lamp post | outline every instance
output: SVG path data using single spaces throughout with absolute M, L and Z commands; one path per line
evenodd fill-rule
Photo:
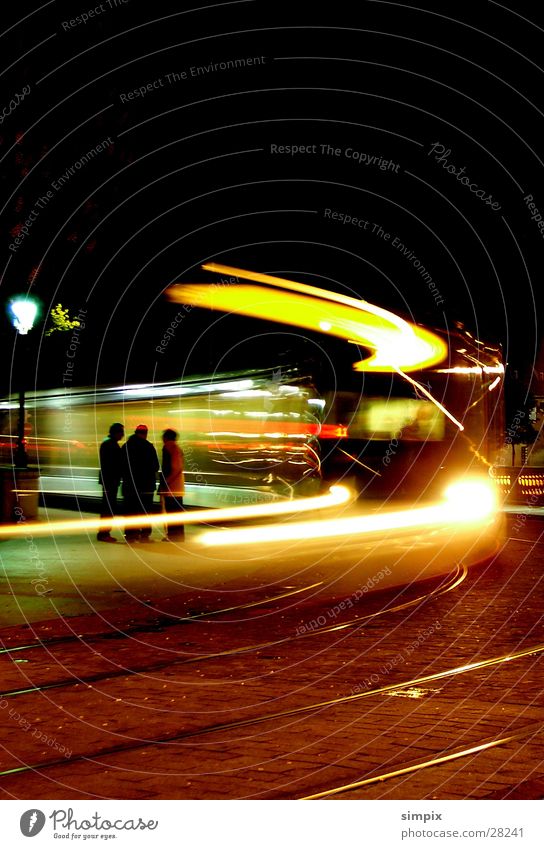
M 7 310 L 10 320 L 19 336 L 26 336 L 32 328 L 39 313 L 39 303 L 37 299 L 28 295 L 14 296 L 8 303 Z M 19 408 L 17 442 L 17 447 L 13 457 L 15 468 L 28 468 L 28 456 L 25 445 L 25 388 L 24 365 L 22 361 L 18 377 L 19 391 Z

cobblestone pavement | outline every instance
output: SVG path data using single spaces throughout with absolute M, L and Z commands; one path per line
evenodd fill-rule
M 472 568 L 466 578 L 448 592 L 436 593 L 442 578 L 396 591 L 368 594 L 350 604 L 317 587 L 290 595 L 290 588 L 226 587 L 213 593 L 160 594 L 160 604 L 123 598 L 116 610 L 9 627 L 0 632 L 2 645 L 13 650 L 0 656 L 2 670 L 0 788 L 3 798 L 53 799 L 98 798 L 301 798 L 366 780 L 366 784 L 330 798 L 409 799 L 544 798 L 544 695 L 542 679 L 544 656 L 542 519 L 509 517 L 510 535 L 491 565 Z M 390 774 L 452 752 L 464 752 L 461 758 L 394 775 Z M 37 639 L 59 639 L 43 647 L 14 652 L 14 647 Z M 8 695 L 37 685 L 41 691 Z M 501 745 L 466 751 L 501 739 Z M 245 608 L 218 613 L 222 609 L 244 604 Z M 497 662 L 479 666 L 476 662 L 495 658 Z

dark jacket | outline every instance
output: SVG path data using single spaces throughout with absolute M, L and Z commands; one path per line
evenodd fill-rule
M 122 450 L 119 442 L 108 436 L 103 441 L 100 446 L 99 452 L 100 462 L 100 471 L 99 480 L 105 489 L 116 489 L 119 485 L 122 475 Z
M 128 438 L 122 449 L 123 465 L 122 475 L 123 479 L 123 494 L 137 493 L 153 493 L 156 488 L 156 479 L 159 463 L 156 450 L 152 443 L 134 434 Z

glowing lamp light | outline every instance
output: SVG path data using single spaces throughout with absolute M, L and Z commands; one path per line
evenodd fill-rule
M 17 296 L 9 301 L 7 309 L 8 315 L 15 329 L 22 335 L 26 335 L 33 327 L 39 311 L 38 304 L 34 298 L 24 296 Z
M 467 480 L 453 484 L 446 489 L 445 496 L 447 506 L 452 519 L 472 517 L 476 519 L 483 518 L 492 514 L 497 508 L 497 493 L 493 485 L 484 480 Z
M 433 528 L 457 526 L 473 527 L 484 520 L 490 521 L 498 509 L 495 489 L 491 483 L 481 479 L 459 481 L 449 486 L 442 501 L 432 505 L 389 512 L 364 514 L 354 517 L 323 519 L 319 521 L 297 522 L 213 531 L 203 533 L 197 542 L 206 547 L 237 545 L 260 545 L 268 543 L 309 541 L 315 543 L 319 540 L 344 538 L 363 540 L 367 534 L 393 532 L 414 529 L 429 530 Z
M 27 335 L 32 328 L 39 313 L 39 301 L 27 294 L 12 297 L 7 304 L 8 316 L 19 336 Z M 15 467 L 28 468 L 28 455 L 26 451 L 25 429 L 25 388 L 23 371 L 21 370 L 19 393 L 19 414 L 17 430 L 17 447 L 13 455 L 13 460 Z

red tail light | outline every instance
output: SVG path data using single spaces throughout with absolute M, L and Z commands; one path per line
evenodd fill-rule
M 329 439 L 348 438 L 348 427 L 343 425 L 333 424 L 323 424 L 321 428 L 320 435 L 321 439 Z

